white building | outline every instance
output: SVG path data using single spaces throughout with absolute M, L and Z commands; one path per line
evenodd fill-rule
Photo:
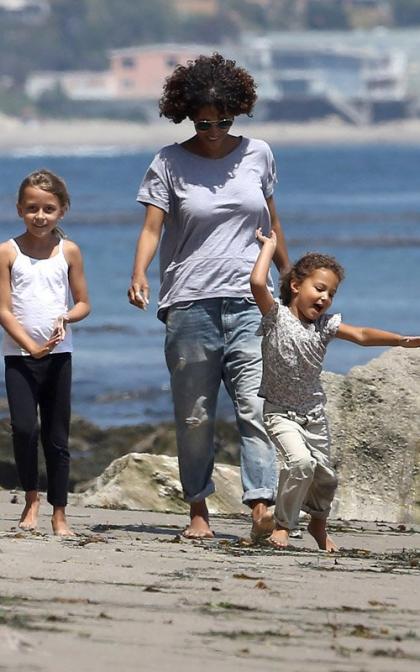
M 42 22 L 50 14 L 50 4 L 48 0 L 0 0 L 0 17 L 4 15 L 10 18 L 29 23 L 37 22 Z
M 39 99 L 44 93 L 57 89 L 61 89 L 68 98 L 81 101 L 100 100 L 114 99 L 117 94 L 114 79 L 110 71 L 67 71 L 63 72 L 55 71 L 46 71 L 38 72 L 34 71 L 28 78 L 25 85 L 25 93 L 32 99 Z

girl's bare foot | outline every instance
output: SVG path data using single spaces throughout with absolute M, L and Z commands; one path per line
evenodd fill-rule
M 209 526 L 209 515 L 205 500 L 200 502 L 192 503 L 190 507 L 190 516 L 191 520 L 189 524 L 182 533 L 184 537 L 191 539 L 209 539 L 215 537 Z
M 312 518 L 308 526 L 308 531 L 313 537 L 317 543 L 320 549 L 332 553 L 338 551 L 338 547 L 337 546 L 332 539 L 328 534 L 326 530 L 326 520 L 324 519 Z
M 282 549 L 288 547 L 289 535 L 289 530 L 285 528 L 277 527 L 272 533 L 267 542 L 273 547 Z
M 40 499 L 38 491 L 29 491 L 25 493 L 25 506 L 20 518 L 20 521 L 18 525 L 21 529 L 28 531 L 35 530 L 37 526 L 38 520 L 39 511 L 40 503 Z
M 54 507 L 53 515 L 51 519 L 52 527 L 54 535 L 63 537 L 72 536 L 76 536 L 75 533 L 69 526 L 66 519 L 64 507 Z
M 252 522 L 251 539 L 254 541 L 267 537 L 272 533 L 275 528 L 275 523 L 273 515 L 268 509 L 268 504 L 264 501 L 256 501 L 255 503 L 251 503 L 252 511 Z

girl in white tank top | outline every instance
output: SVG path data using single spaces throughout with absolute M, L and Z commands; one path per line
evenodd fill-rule
M 11 238 L 10 243 L 17 254 L 10 270 L 11 302 L 11 309 L 14 316 L 30 337 L 40 346 L 50 339 L 57 325 L 58 317 L 67 315 L 70 294 L 68 271 L 68 263 L 63 250 L 64 240 L 59 240 L 57 253 L 47 259 L 33 258 L 23 253 L 15 240 Z M 3 340 L 3 355 L 19 355 L 26 356 L 31 354 L 17 343 L 7 331 Z M 53 348 L 54 353 L 72 351 L 71 327 L 67 326 L 61 339 Z
M 32 173 L 23 180 L 18 192 L 17 211 L 26 228 L 24 234 L 0 244 L 0 324 L 4 328 L 3 353 L 5 357 L 6 387 L 12 424 L 13 444 L 17 468 L 27 501 L 18 526 L 25 530 L 36 529 L 39 507 L 37 454 L 38 435 L 41 431 L 48 475 L 47 498 L 53 507 L 52 526 L 54 534 L 62 536 L 74 534 L 67 524 L 65 513 L 69 473 L 68 435 L 69 431 L 72 339 L 70 324 L 81 320 L 89 314 L 90 308 L 81 252 L 75 243 L 64 239 L 58 224 L 70 205 L 70 200 L 65 182 L 49 170 L 42 170 Z M 38 408 L 42 426 L 38 428 Z

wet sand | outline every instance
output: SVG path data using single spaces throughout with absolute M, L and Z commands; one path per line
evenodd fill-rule
M 216 539 L 205 542 L 190 542 L 180 537 L 185 516 L 147 512 L 82 508 L 74 495 L 68 518 L 79 535 L 76 539 L 57 539 L 50 534 L 48 506 L 44 503 L 38 533 L 24 533 L 15 528 L 22 506 L 22 493 L 18 494 L 19 503 L 11 503 L 11 493 L 0 490 L 0 581 L 0 669 L 38 671 L 139 670 L 173 672 L 203 668 L 207 671 L 278 670 L 325 672 L 403 672 L 419 670 L 420 648 L 418 587 L 420 570 L 420 530 L 385 524 L 336 521 L 332 524 L 335 540 L 345 549 L 332 557 L 318 551 L 307 533 L 286 552 L 249 544 L 249 520 L 245 516 L 212 518 Z
M 177 125 L 163 119 L 151 124 L 102 120 L 77 120 L 57 121 L 51 120 L 24 122 L 17 119 L 0 115 L 0 152 L 44 152 L 47 148 L 51 151 L 61 151 L 65 148 L 73 151 L 92 148 L 113 149 L 118 148 L 131 151 L 155 150 L 163 145 L 184 140 L 192 133 L 192 125 L 187 121 Z M 352 126 L 334 117 L 329 119 L 301 124 L 287 123 L 259 123 L 251 119 L 245 123 L 240 118 L 236 122 L 232 132 L 264 139 L 271 144 L 281 145 L 296 144 L 334 143 L 338 144 L 359 143 L 399 143 L 420 144 L 420 119 L 407 119 L 372 125 Z

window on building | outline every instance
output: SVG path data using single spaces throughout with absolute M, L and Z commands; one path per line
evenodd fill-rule
M 135 66 L 135 60 L 131 57 L 124 57 L 121 59 L 121 63 L 122 67 L 127 69 L 134 68 Z
M 168 67 L 173 68 L 177 66 L 179 62 L 179 59 L 174 55 L 170 55 L 166 57 L 165 62 Z

